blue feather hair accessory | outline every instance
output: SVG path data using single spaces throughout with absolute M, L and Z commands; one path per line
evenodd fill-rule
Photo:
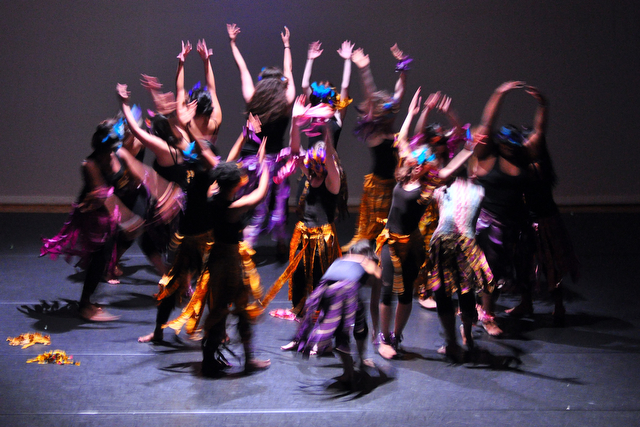
M 124 124 L 125 122 L 122 116 L 111 128 L 110 132 L 103 138 L 101 142 L 105 143 L 111 139 L 118 141 L 122 141 L 124 137 Z

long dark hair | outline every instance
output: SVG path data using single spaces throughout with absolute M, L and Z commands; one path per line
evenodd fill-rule
M 374 249 L 369 241 L 365 239 L 361 239 L 354 244 L 349 250 L 348 253 L 351 254 L 362 255 L 369 259 L 377 262 L 379 261 Z
M 273 67 L 265 67 L 259 75 L 259 80 L 255 87 L 254 93 L 251 99 L 246 105 L 247 113 L 251 112 L 253 115 L 258 115 L 262 123 L 268 123 L 289 114 L 290 106 L 287 101 L 286 96 L 286 90 L 288 83 L 283 73 L 279 68 Z
M 191 92 L 189 98 L 189 102 L 197 101 L 197 105 L 195 114 L 198 116 L 209 116 L 213 113 L 213 108 L 211 95 L 209 91 L 204 89 L 196 89 Z
M 176 148 L 179 141 L 175 136 L 172 129 L 168 119 L 165 115 L 158 113 L 151 118 L 151 133 L 156 136 L 164 140 L 170 146 Z

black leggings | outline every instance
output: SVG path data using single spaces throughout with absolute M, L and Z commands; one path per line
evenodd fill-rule
M 458 288 L 458 303 L 461 313 L 463 322 L 470 321 L 468 322 L 475 323 L 478 319 L 476 304 L 475 293 L 471 291 L 462 294 Z M 453 303 L 452 296 L 448 295 L 444 286 L 439 286 L 441 287 L 434 292 L 434 296 L 437 304 L 437 310 L 438 316 L 455 315 L 455 308 Z
M 413 284 L 419 272 L 420 261 L 410 252 L 402 265 L 403 287 L 403 293 L 398 296 L 398 302 L 402 304 L 411 304 L 413 297 Z M 382 277 L 383 281 L 381 289 L 381 302 L 387 306 L 391 305 L 393 290 L 393 284 L 394 268 L 390 254 L 389 247 L 386 243 L 381 250 L 381 255 Z

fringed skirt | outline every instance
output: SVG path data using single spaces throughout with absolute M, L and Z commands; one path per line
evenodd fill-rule
M 336 349 L 346 353 L 350 353 L 350 336 L 356 322 L 356 315 L 358 304 L 358 296 L 359 282 L 346 280 L 336 281 L 322 280 L 308 298 L 305 307 L 305 315 L 302 321 L 296 337 L 299 343 L 298 351 L 308 354 L 313 348 L 319 354 L 331 348 L 334 336 L 336 339 Z
M 566 274 L 569 274 L 574 282 L 579 278 L 579 262 L 575 254 L 572 243 L 564 224 L 559 214 L 553 216 L 544 218 L 539 218 L 532 225 L 535 237 L 536 245 L 536 277 L 539 287 L 541 272 L 545 275 L 548 287 L 550 291 L 556 288 Z
M 184 235 L 176 234 L 172 242 L 172 246 L 176 247 L 174 260 L 169 272 L 160 279 L 159 284 L 160 290 L 156 297 L 158 301 L 162 300 L 179 291 L 179 296 L 178 301 L 181 300 L 182 295 L 189 295 L 191 286 L 190 279 L 195 275 L 199 276 L 209 257 L 209 253 L 213 243 L 213 235 L 212 230 L 204 233 L 196 235 Z
M 88 193 L 82 201 L 73 204 L 67 220 L 58 234 L 50 239 L 42 238 L 43 243 L 40 253 L 41 257 L 47 255 L 54 259 L 61 255 L 67 262 L 85 270 L 89 265 L 92 255 L 99 250 L 108 242 L 115 237 L 121 217 L 120 208 L 115 202 L 112 189 L 103 187 Z M 115 264 L 116 248 L 113 244 L 110 264 Z
M 205 305 L 209 304 L 209 315 L 207 319 L 207 327 L 227 317 L 230 312 L 237 314 L 246 314 L 250 319 L 254 319 L 263 312 L 261 300 L 263 293 L 256 267 L 251 258 L 255 252 L 243 242 L 237 244 L 225 244 L 215 243 L 211 249 L 208 262 L 198 280 L 196 288 L 189 302 L 179 317 L 165 324 L 163 328 L 172 328 L 178 334 L 185 325 L 187 334 L 193 334 L 197 332 Z
M 431 241 L 430 256 L 431 269 L 428 277 L 427 288 L 435 291 L 444 286 L 449 297 L 458 291 L 462 293 L 483 291 L 492 292 L 494 279 L 491 270 L 483 252 L 474 239 L 458 235 L 446 235 L 442 236 L 434 236 Z

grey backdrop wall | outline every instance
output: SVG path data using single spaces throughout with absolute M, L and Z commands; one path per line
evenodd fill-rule
M 223 153 L 227 152 L 244 123 L 240 81 L 228 44 L 225 23 L 237 23 L 242 30 L 237 42 L 254 76 L 266 65 L 282 65 L 282 44 L 279 33 L 285 24 L 290 28 L 295 80 L 299 88 L 309 41 L 322 40 L 324 52 L 315 63 L 313 77 L 339 83 L 342 63 L 335 51 L 346 38 L 369 53 L 378 87 L 392 89 L 396 77 L 388 48 L 395 42 L 415 58 L 401 115 L 416 88 L 421 85 L 424 93 L 440 90 L 453 97 L 453 105 L 464 122 L 478 123 L 485 101 L 497 85 L 506 80 L 524 80 L 539 87 L 550 99 L 549 145 L 560 180 L 556 195 L 561 204 L 640 203 L 640 176 L 636 165 L 639 155 L 638 90 L 640 5 L 633 1 L 450 0 L 446 1 L 369 0 L 365 1 L 183 1 L 157 0 L 153 1 L 21 1 L 1 3 L 0 127 L 2 136 L 0 203 L 66 203 L 72 201 L 80 187 L 79 163 L 90 151 L 90 137 L 97 123 L 118 111 L 115 83 L 129 83 L 133 102 L 151 109 L 150 97 L 138 83 L 140 72 L 158 76 L 168 89 L 173 90 L 176 59 L 181 40 L 205 39 L 214 52 L 212 61 L 223 111 L 223 121 L 218 143 Z M 351 108 L 338 149 L 349 177 L 351 200 L 357 202 L 370 161 L 367 149 L 351 135 L 356 114 Z M 516 92 L 506 100 L 500 122 L 530 123 L 536 106 L 530 97 Z M 186 86 L 204 79 L 200 58 L 195 51 L 186 61 Z M 362 99 L 359 76 L 354 66 L 351 93 L 356 102 Z

